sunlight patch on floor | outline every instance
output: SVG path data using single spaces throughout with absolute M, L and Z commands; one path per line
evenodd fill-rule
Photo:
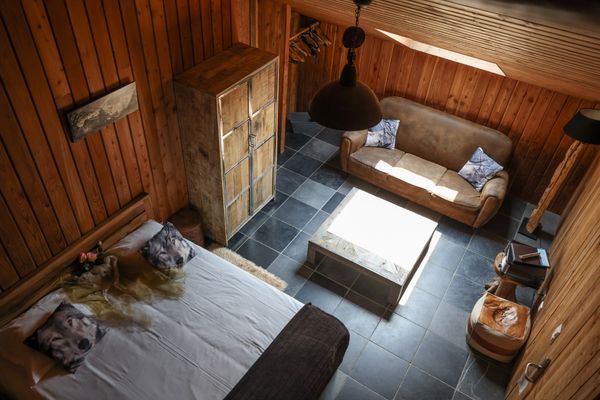
M 433 251 L 437 245 L 441 237 L 441 232 L 435 231 L 433 235 L 427 252 L 417 269 L 414 272 L 413 276 L 405 290 L 399 302 L 399 305 L 402 306 L 406 305 L 425 267 L 426 266 Z

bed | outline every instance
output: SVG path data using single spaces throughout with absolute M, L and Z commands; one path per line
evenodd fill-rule
M 177 300 L 164 299 L 142 307 L 153 319 L 152 327 L 145 329 L 124 327 L 114 328 L 98 343 L 75 374 L 66 373 L 49 358 L 23 344 L 23 339 L 40 325 L 65 297 L 61 289 L 56 289 L 56 277 L 63 267 L 57 263 L 51 263 L 23 287 L 0 298 L 0 309 L 3 320 L 11 319 L 0 329 L 0 392 L 10 397 L 72 399 L 86 398 L 135 399 L 171 398 L 182 399 L 223 399 L 229 394 L 231 398 L 246 398 L 242 394 L 261 380 L 253 376 L 267 368 L 274 368 L 274 360 L 287 350 L 268 351 L 290 331 L 291 320 L 297 319 L 304 305 L 204 249 L 192 244 L 198 255 L 186 264 L 185 294 Z M 109 246 L 141 227 L 147 235 L 158 232 L 162 226 L 146 217 L 142 201 L 138 201 L 133 207 L 110 221 L 82 239 L 87 244 L 104 237 Z M 331 317 L 331 323 L 337 331 L 335 361 L 318 374 L 327 382 L 341 361 L 348 343 L 347 332 L 341 323 Z M 63 265 L 83 245 L 79 241 L 59 257 Z M 282 393 L 273 393 L 272 398 L 286 398 Z M 269 353 L 272 359 L 264 359 Z

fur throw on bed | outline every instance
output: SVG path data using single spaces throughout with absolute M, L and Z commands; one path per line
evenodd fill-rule
M 147 327 L 151 325 L 151 317 L 144 311 L 142 304 L 151 302 L 160 298 L 180 298 L 184 292 L 183 271 L 178 269 L 166 274 L 147 264 L 136 262 L 127 262 L 126 258 L 122 266 L 116 256 L 108 255 L 102 259 L 102 263 L 94 266 L 89 272 L 77 274 L 73 271 L 66 272 L 62 279 L 62 286 L 71 302 L 85 304 L 92 312 L 96 318 L 109 325 L 136 324 Z
M 209 246 L 209 250 L 218 256 L 247 272 L 253 275 L 259 279 L 282 291 L 287 287 L 287 283 L 280 278 L 266 270 L 229 249 L 215 244 Z

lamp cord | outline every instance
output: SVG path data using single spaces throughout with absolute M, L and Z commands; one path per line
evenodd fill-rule
M 355 27 L 359 28 L 359 20 L 361 9 L 361 7 L 358 3 L 355 12 Z M 355 34 L 355 38 L 356 40 L 356 36 Z
M 353 46 L 348 49 L 347 61 L 351 66 L 354 62 L 355 56 L 355 51 L 356 47 L 353 47 L 356 45 L 358 38 L 359 16 L 360 18 L 361 7 L 358 3 L 356 6 L 355 13 L 355 26 L 354 37 L 352 42 Z

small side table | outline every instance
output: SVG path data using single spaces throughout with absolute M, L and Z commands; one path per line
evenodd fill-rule
M 503 275 L 500 270 L 500 266 L 505 255 L 505 252 L 499 252 L 496 257 L 493 266 L 497 276 L 494 283 L 489 291 L 497 296 L 511 301 L 516 302 L 516 287 L 521 285 L 520 283 L 509 278 Z
M 183 208 L 168 219 L 181 233 L 185 238 L 202 247 L 205 245 L 201 219 L 200 215 L 198 211 L 188 206 Z

